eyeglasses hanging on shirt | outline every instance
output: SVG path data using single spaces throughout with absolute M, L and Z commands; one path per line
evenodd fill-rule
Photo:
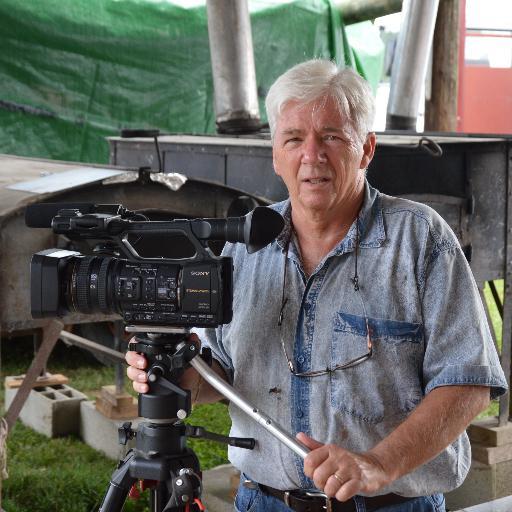
M 278 320 L 278 326 L 280 330 L 280 340 L 282 349 L 287 362 L 288 368 L 293 375 L 299 377 L 313 377 L 330 374 L 336 371 L 351 368 L 360 364 L 368 359 L 372 356 L 373 348 L 370 331 L 368 318 L 365 305 L 362 297 L 359 285 L 358 268 L 359 234 L 358 219 L 357 217 L 356 224 L 355 268 L 352 280 L 354 288 L 354 293 L 359 297 L 364 314 L 366 329 L 367 352 L 353 359 L 341 364 L 336 364 L 335 366 L 321 370 L 302 372 L 298 372 L 294 364 L 288 355 L 284 341 L 284 330 L 282 326 L 286 306 L 288 299 L 285 294 L 286 290 L 286 281 L 287 273 L 289 241 L 286 248 L 283 274 L 282 297 L 280 312 Z

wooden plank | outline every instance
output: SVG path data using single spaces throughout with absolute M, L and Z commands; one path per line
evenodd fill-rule
M 101 399 L 112 404 L 115 407 L 121 408 L 124 406 L 131 406 L 133 403 L 133 397 L 127 393 L 116 393 L 116 386 L 112 385 L 108 385 L 101 388 Z
M 100 394 L 95 403 L 96 410 L 97 410 L 105 416 L 111 419 L 120 419 L 133 418 L 138 416 L 138 412 L 137 399 L 126 393 L 116 393 L 115 386 L 103 386 Z
M 48 375 L 38 377 L 32 384 L 32 388 L 39 387 L 51 386 L 67 384 L 69 380 L 68 377 L 61 374 L 46 374 Z M 26 376 L 25 374 L 17 376 L 9 376 L 5 378 L 5 388 L 19 388 L 22 384 Z

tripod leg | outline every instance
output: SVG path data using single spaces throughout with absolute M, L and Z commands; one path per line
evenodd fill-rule
M 110 481 L 109 485 L 101 506 L 98 512 L 121 512 L 128 494 L 131 488 L 137 479 L 131 476 L 129 472 L 131 461 L 134 455 L 131 451 L 121 464 L 119 468 L 115 470 Z
M 166 483 L 160 482 L 157 487 L 151 490 L 150 503 L 150 508 L 151 512 L 161 512 L 164 508 L 169 498 L 167 490 Z

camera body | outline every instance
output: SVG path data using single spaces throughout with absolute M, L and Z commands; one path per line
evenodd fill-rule
M 125 322 L 147 325 L 214 327 L 232 320 L 232 262 L 230 258 L 216 257 L 197 263 L 193 262 L 181 263 L 167 260 L 142 262 L 105 256 L 87 256 L 77 252 L 58 249 L 49 249 L 33 254 L 31 269 L 31 294 L 32 314 L 33 318 L 63 316 L 69 312 L 77 311 L 85 314 L 102 313 L 119 313 Z
M 27 207 L 26 224 L 31 227 L 47 227 L 71 240 L 86 242 L 91 248 L 91 254 L 56 248 L 44 250 L 33 255 L 31 265 L 31 308 L 33 318 L 64 316 L 69 312 L 120 314 L 125 322 L 142 326 L 213 327 L 232 321 L 233 267 L 231 258 L 215 256 L 208 246 L 208 240 L 216 240 L 245 243 L 249 253 L 257 251 L 273 240 L 283 228 L 283 218 L 273 210 L 265 207 L 258 207 L 246 216 L 226 219 L 204 219 L 161 221 L 149 221 L 142 214 L 129 211 L 120 205 L 62 204 L 44 203 Z M 145 234 L 158 237 L 159 243 L 165 243 L 177 235 L 186 237 L 195 250 L 194 257 L 181 259 L 140 257 L 129 238 L 137 240 Z

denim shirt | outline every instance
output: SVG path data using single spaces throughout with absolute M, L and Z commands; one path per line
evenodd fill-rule
M 223 252 L 234 261 L 234 284 L 233 321 L 214 330 L 202 330 L 199 335 L 226 371 L 234 387 L 249 401 L 277 421 L 293 435 L 301 431 L 324 443 L 334 443 L 354 452 L 369 450 L 396 428 L 430 391 L 439 386 L 454 385 L 488 385 L 493 398 L 505 392 L 507 384 L 494 347 L 476 284 L 455 236 L 444 220 L 433 210 L 424 205 L 382 194 L 366 183 L 365 196 L 360 214 L 345 237 L 323 260 L 308 279 L 304 272 L 297 248 L 292 239 L 289 248 L 291 208 L 289 200 L 272 206 L 285 217 L 285 228 L 278 238 L 259 252 L 249 255 L 242 244 L 228 244 Z M 303 460 L 236 407 L 231 404 L 232 436 L 254 437 L 258 443 L 253 451 L 229 447 L 229 458 L 234 465 L 256 481 L 279 489 L 314 488 L 314 483 L 303 474 Z M 434 459 L 381 490 L 379 494 L 393 492 L 406 496 L 419 496 L 452 490 L 461 484 L 469 469 L 471 461 L 469 440 L 465 432 Z M 297 371 L 303 372 L 341 365 L 367 352 L 367 320 L 373 344 L 373 356 L 355 367 L 312 378 L 295 377 L 291 374 L 281 347 L 281 335 Z M 284 295 L 287 300 L 281 329 L 278 324 L 283 295 L 283 274 L 285 257 L 288 261 Z M 360 290 L 355 291 L 353 282 L 358 237 L 357 266 Z

